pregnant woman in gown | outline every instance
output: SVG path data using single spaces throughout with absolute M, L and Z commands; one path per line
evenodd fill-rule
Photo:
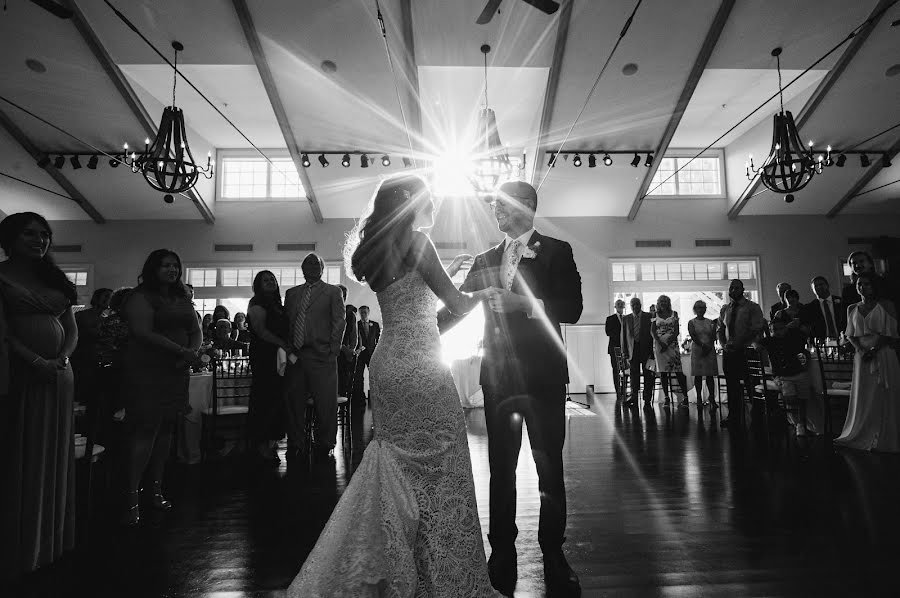
M 491 294 L 490 289 L 472 294 L 458 292 L 442 266 L 431 240 L 417 229 L 431 227 L 434 207 L 426 184 L 416 176 L 401 176 L 383 181 L 368 211 L 352 233 L 345 251 L 355 277 L 375 290 L 384 320 L 384 331 L 371 362 L 371 391 L 375 436 L 318 541 L 287 593 L 292 598 L 379 596 L 396 597 L 470 597 L 497 596 L 489 580 L 476 501 L 463 412 L 448 367 L 443 364 L 435 311 L 438 297 L 454 313 L 466 313 Z M 450 272 L 460 267 L 455 261 Z

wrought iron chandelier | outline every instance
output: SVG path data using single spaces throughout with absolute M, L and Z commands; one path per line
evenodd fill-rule
M 484 105 L 479 114 L 477 128 L 476 157 L 473 161 L 473 186 L 478 194 L 492 193 L 498 186 L 512 177 L 513 167 L 506 148 L 500 140 L 495 114 L 493 110 L 489 108 L 488 98 L 487 63 L 487 55 L 491 50 L 490 45 L 484 44 L 480 48 L 484 56 Z
M 779 89 L 780 112 L 774 115 L 773 139 L 769 154 L 760 167 L 756 169 L 751 153 L 746 168 L 746 177 L 751 180 L 758 175 L 764 187 L 776 193 L 783 194 L 787 203 L 794 201 L 794 193 L 804 188 L 816 174 L 821 174 L 825 166 L 830 166 L 832 162 L 830 145 L 825 154 L 820 154 L 817 160 L 814 156 L 812 140 L 805 148 L 801 140 L 791 112 L 784 110 L 780 64 L 780 55 L 783 50 L 779 47 L 772 50 L 772 56 L 776 57 Z
M 140 172 L 151 187 L 161 192 L 169 194 L 182 193 L 194 187 L 201 174 L 208 180 L 214 175 L 211 163 L 211 153 L 207 153 L 207 163 L 205 168 L 198 166 L 194 159 L 188 143 L 183 111 L 175 105 L 175 94 L 177 82 L 177 54 L 184 49 L 180 42 L 175 41 L 171 43 L 175 51 L 175 59 L 173 65 L 172 105 L 164 108 L 157 134 L 151 146 L 149 138 L 145 140 L 145 147 L 143 153 L 128 152 L 128 143 L 124 144 L 123 160 L 135 173 Z

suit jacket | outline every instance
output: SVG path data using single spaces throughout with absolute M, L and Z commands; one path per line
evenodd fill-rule
M 651 323 L 651 318 L 649 312 L 641 312 L 640 313 L 640 327 L 637 350 L 635 347 L 635 339 L 632 331 L 635 316 L 633 313 L 625 315 L 622 326 L 623 350 L 627 351 L 628 361 L 637 358 L 640 363 L 645 363 L 653 353 L 653 343 L 650 331 Z
M 605 324 L 605 334 L 609 337 L 608 346 L 608 355 L 614 355 L 614 349 L 621 346 L 621 332 L 622 330 L 618 315 L 615 313 L 607 317 Z M 623 313 L 622 318 L 624 319 L 625 315 Z
M 345 310 L 341 290 L 321 280 L 315 289 L 305 317 L 305 332 L 304 347 L 294 347 L 300 351 L 300 356 L 324 361 L 337 358 L 345 330 Z M 296 321 L 302 300 L 309 287 L 308 282 L 288 290 L 285 295 L 285 311 L 289 325 L 288 342 L 293 343 Z
M 774 303 L 770 308 L 769 321 L 771 322 L 774 318 L 776 313 L 788 307 L 784 302 L 778 302 Z
M 568 383 L 567 358 L 562 339 L 560 323 L 577 323 L 583 309 L 581 279 L 574 260 L 571 246 L 567 243 L 535 232 L 529 240 L 528 247 L 537 247 L 534 258 L 520 260 L 511 289 L 515 293 L 543 300 L 546 319 L 542 316 L 531 318 L 524 312 L 496 313 L 485 304 L 483 308 L 485 313 L 484 348 L 480 381 L 483 386 L 503 388 L 505 381 L 514 381 L 529 387 Z M 501 277 L 505 241 L 477 256 L 460 290 L 470 292 L 493 287 L 504 288 Z M 439 327 L 443 332 L 461 318 L 443 308 L 438 315 Z
M 814 298 L 810 303 L 804 305 L 801 312 L 801 320 L 810 326 L 810 335 L 815 338 L 824 340 L 827 336 L 827 328 L 824 315 L 818 298 Z M 832 313 L 837 335 L 846 330 L 847 316 L 847 305 L 845 305 L 840 297 L 832 295 Z
M 366 348 L 360 353 L 359 357 L 368 362 L 380 339 L 381 332 L 379 323 L 369 319 L 369 332 L 366 336 L 362 320 L 357 323 L 358 337 L 358 345 Z
M 341 344 L 342 344 L 341 352 L 344 358 L 348 361 L 352 361 L 356 357 L 352 354 L 358 343 L 357 337 L 356 316 L 356 308 L 346 304 L 345 309 L 345 326 Z

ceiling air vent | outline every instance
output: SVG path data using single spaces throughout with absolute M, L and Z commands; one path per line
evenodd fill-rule
M 460 242 L 445 242 L 434 242 L 436 249 L 456 249 L 458 250 L 467 248 L 467 242 L 464 241 Z
M 71 245 L 54 245 L 52 249 L 54 253 L 82 253 L 82 245 L 78 244 L 73 244 Z
M 672 240 L 659 239 L 661 240 L 636 240 L 634 245 L 638 248 L 667 248 L 672 246 Z
M 849 245 L 871 245 L 875 243 L 879 240 L 877 237 L 850 237 L 847 241 Z
M 731 247 L 732 243 L 730 239 L 695 239 L 695 247 Z
M 214 251 L 219 252 L 253 252 L 253 244 L 214 244 Z
M 316 250 L 316 243 L 279 243 L 277 246 L 277 251 L 302 252 L 311 252 Z

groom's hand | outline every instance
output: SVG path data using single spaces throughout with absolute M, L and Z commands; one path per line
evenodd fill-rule
M 529 311 L 531 304 L 527 297 L 513 293 L 503 289 L 496 289 L 487 302 L 491 310 L 497 313 L 510 313 L 518 311 Z

